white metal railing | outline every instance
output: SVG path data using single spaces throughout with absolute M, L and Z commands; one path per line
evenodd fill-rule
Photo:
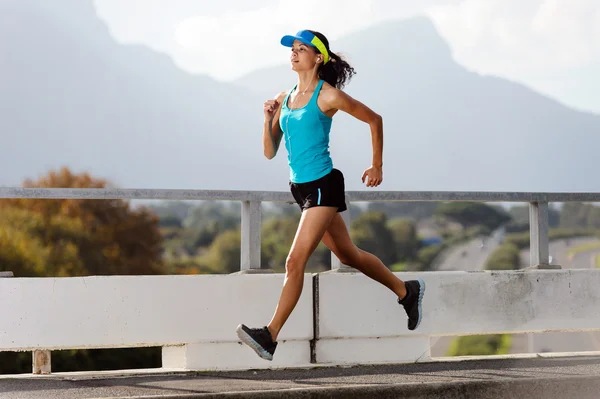
M 87 188 L 36 188 L 0 187 L 0 198 L 75 199 L 118 199 L 141 200 L 224 200 L 241 202 L 241 271 L 256 271 L 261 269 L 261 202 L 293 202 L 293 196 L 288 192 L 225 190 L 149 189 L 132 189 L 110 188 L 95 189 Z M 347 191 L 346 196 L 348 204 L 352 202 L 514 202 L 530 203 L 530 266 L 536 268 L 548 268 L 550 263 L 548 245 L 548 203 L 553 202 L 600 202 L 600 193 L 570 192 L 462 192 L 440 191 L 377 191 Z M 332 253 L 332 269 L 345 268 Z M 350 206 L 347 211 L 342 214 L 348 226 L 350 221 Z

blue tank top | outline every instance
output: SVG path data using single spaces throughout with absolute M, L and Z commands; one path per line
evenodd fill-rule
M 317 105 L 317 98 L 324 81 L 320 79 L 307 105 L 301 108 L 291 110 L 288 106 L 288 100 L 291 93 L 295 90 L 296 86 L 285 97 L 280 114 L 279 123 L 285 139 L 285 144 L 288 154 L 288 162 L 290 170 L 290 182 L 295 183 L 303 183 L 316 180 L 326 175 L 332 170 L 333 166 L 329 150 L 329 135 L 332 122 L 332 118 L 323 113 Z

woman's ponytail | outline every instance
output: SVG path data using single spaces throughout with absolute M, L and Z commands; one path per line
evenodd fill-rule
M 341 89 L 348 84 L 350 80 L 356 73 L 353 67 L 348 64 L 348 62 L 338 55 L 332 52 L 329 47 L 329 43 L 326 37 L 320 32 L 310 31 L 323 42 L 328 52 L 330 59 L 326 64 L 321 64 L 318 71 L 318 77 L 336 88 Z

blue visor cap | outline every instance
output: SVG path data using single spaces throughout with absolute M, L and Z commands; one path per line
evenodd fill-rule
M 297 40 L 301 42 L 316 48 L 324 57 L 324 65 L 328 62 L 330 58 L 326 47 L 322 41 L 314 34 L 307 30 L 303 30 L 294 35 L 287 35 L 281 38 L 281 45 L 288 47 L 292 47 L 295 40 Z

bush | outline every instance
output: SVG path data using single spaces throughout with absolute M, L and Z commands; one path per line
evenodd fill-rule
M 417 256 L 417 260 L 419 271 L 423 271 L 428 270 L 432 262 L 440 253 L 440 252 L 447 247 L 443 244 L 435 244 L 419 249 Z
M 504 244 L 500 246 L 494 250 L 488 259 L 485 268 L 488 270 L 515 270 L 520 268 L 520 251 L 517 245 L 509 243 L 510 244 Z
M 559 239 L 592 236 L 599 234 L 599 231 L 588 229 L 579 229 L 557 228 L 555 229 L 550 229 L 549 234 L 549 240 L 555 240 Z M 520 249 L 524 249 L 530 247 L 530 235 L 528 231 L 527 232 L 506 234 L 504 240 L 505 243 L 510 243 L 516 245 Z
M 500 355 L 507 354 L 510 349 L 512 344 L 512 340 L 510 334 L 495 334 L 491 335 L 476 335 L 459 337 L 453 340 L 447 353 L 446 356 L 473 356 L 496 355 Z

